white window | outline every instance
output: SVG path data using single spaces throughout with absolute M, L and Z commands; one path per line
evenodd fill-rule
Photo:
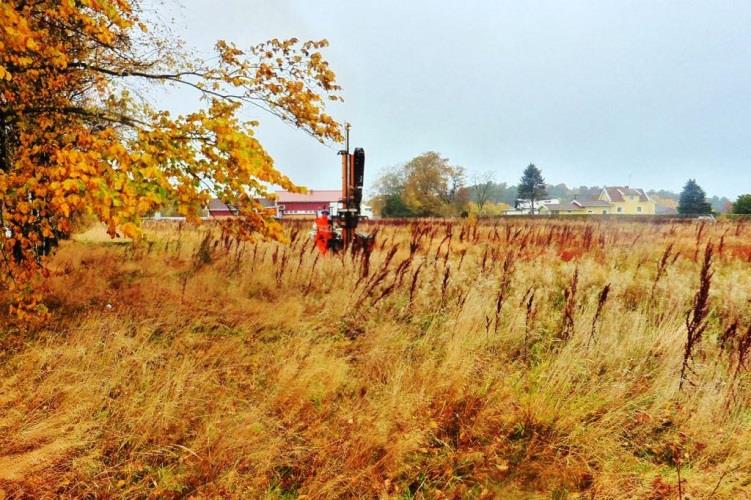
M 637 206 L 637 212 L 641 213 L 642 212 L 642 208 L 641 206 Z
M 617 210 L 618 213 L 622 213 L 623 211 L 623 207 L 618 207 Z

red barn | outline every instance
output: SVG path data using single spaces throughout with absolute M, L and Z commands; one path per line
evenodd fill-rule
M 221 200 L 217 199 L 211 199 L 207 208 L 210 216 L 213 217 L 227 217 L 231 216 L 236 215 L 236 210 L 225 204 Z
M 342 198 L 342 194 L 341 190 L 310 190 L 306 193 L 294 193 L 287 191 L 276 191 L 276 205 L 278 216 L 285 218 L 310 218 L 315 217 L 318 212 L 324 209 L 329 210 L 332 205 L 336 205 Z
M 212 199 L 209 203 L 207 209 L 210 217 L 229 217 L 238 215 L 236 208 L 227 205 L 218 199 Z M 269 211 L 273 216 L 275 212 L 275 204 L 268 200 L 261 198 L 257 198 L 263 208 Z

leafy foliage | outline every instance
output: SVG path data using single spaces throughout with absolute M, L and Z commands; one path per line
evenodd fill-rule
M 377 182 L 376 187 L 378 193 L 370 202 L 374 210 L 379 213 L 382 217 L 409 217 L 413 215 L 411 211 L 402 198 L 402 194 L 404 187 L 404 177 L 403 172 L 399 171 L 386 172 Z
M 415 158 L 397 170 L 384 174 L 376 185 L 376 196 L 370 201 L 373 207 L 382 217 L 422 217 L 453 216 L 461 214 L 466 208 L 469 196 L 468 190 L 464 186 L 464 168 L 450 165 L 449 161 L 435 152 L 427 152 Z
M 326 100 L 340 100 L 335 76 L 320 52 L 327 41 L 270 40 L 244 51 L 229 42 L 217 41 L 215 63 L 209 64 L 188 56 L 175 41 L 158 36 L 158 26 L 147 26 L 139 0 L 41 0 L 33 2 L 14 0 L 0 3 L 0 146 L 0 248 L 2 252 L 0 282 L 9 285 L 26 306 L 16 309 L 22 317 L 29 309 L 40 310 L 35 299 L 29 299 L 30 283 L 44 272 L 44 259 L 60 239 L 69 237 L 77 219 L 90 214 L 107 224 L 109 234 L 138 238 L 140 217 L 170 202 L 181 214 L 196 222 L 204 205 L 214 196 L 237 208 L 242 217 L 226 222 L 233 232 L 247 239 L 256 234 L 272 238 L 284 237 L 278 225 L 264 216 L 257 198 L 265 195 L 272 184 L 294 191 L 301 189 L 279 171 L 253 133 L 257 123 L 241 121 L 237 113 L 244 104 L 267 111 L 322 141 L 341 139 L 339 124 L 325 112 Z M 135 85 L 166 84 L 190 87 L 201 93 L 205 106 L 186 116 L 176 116 L 152 107 L 130 91 Z
M 737 200 L 733 205 L 733 213 L 738 214 L 751 214 L 751 194 L 744 194 L 739 196 Z

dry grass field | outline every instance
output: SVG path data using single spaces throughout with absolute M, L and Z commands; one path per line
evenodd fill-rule
M 378 242 L 371 254 L 319 257 L 307 235 L 308 225 L 288 225 L 291 244 L 237 242 L 211 227 L 192 228 L 169 223 L 150 223 L 143 244 L 106 240 L 93 230 L 62 246 L 52 262 L 47 294 L 52 316 L 47 324 L 24 331 L 0 325 L 0 498 L 53 496 L 311 498 L 359 497 L 400 498 L 751 498 L 751 224 L 741 222 L 656 224 L 607 221 L 518 220 L 479 223 L 442 221 L 372 225 Z

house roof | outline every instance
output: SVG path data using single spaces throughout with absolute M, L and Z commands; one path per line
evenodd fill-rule
M 590 208 L 606 208 L 610 206 L 609 202 L 600 200 L 574 200 L 568 203 L 562 203 L 548 204 L 541 207 L 551 211 L 559 211 L 563 210 L 572 211 L 581 211 Z
M 674 215 L 678 214 L 678 212 L 676 208 L 668 206 L 660 205 L 656 205 L 656 211 L 655 213 L 659 215 Z
M 570 203 L 578 205 L 585 208 L 606 207 L 610 206 L 609 202 L 602 200 L 575 200 Z
M 287 191 L 276 191 L 277 203 L 309 202 L 314 203 L 336 202 L 342 199 L 342 194 L 341 190 L 310 190 L 306 193 L 294 193 Z
M 644 202 L 650 201 L 650 199 L 644 190 L 639 188 L 631 188 L 627 186 L 609 186 L 604 188 L 609 198 L 613 202 L 621 202 L 625 201 L 624 196 L 639 196 L 639 201 Z
M 216 211 L 233 210 L 229 206 L 222 202 L 220 199 L 215 198 L 210 200 L 207 207 L 209 211 Z
M 539 208 L 544 208 L 549 211 L 572 210 L 583 210 L 583 207 L 575 204 L 573 203 L 559 204 L 561 203 L 543 205 L 543 206 Z

